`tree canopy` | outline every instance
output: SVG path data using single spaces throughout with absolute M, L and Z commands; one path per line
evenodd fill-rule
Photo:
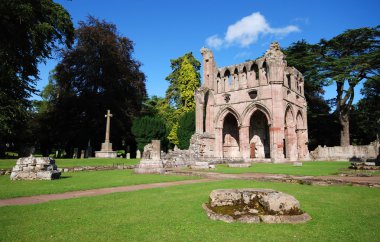
M 174 119 L 172 124 L 168 127 L 170 131 L 168 137 L 169 142 L 178 146 L 179 142 L 178 131 L 180 127 L 178 122 L 181 117 L 186 113 L 195 109 L 195 105 L 194 94 L 195 90 L 200 86 L 200 63 L 190 52 L 176 59 L 171 60 L 171 64 L 172 72 L 166 79 L 170 83 L 166 93 L 166 97 L 167 103 L 172 110 L 174 110 Z
M 335 130 L 340 131 L 340 145 L 345 146 L 350 144 L 349 125 L 349 116 L 353 107 L 353 103 L 355 95 L 355 88 L 359 82 L 374 80 L 379 81 L 380 71 L 380 43 L 379 26 L 372 28 L 368 28 L 350 29 L 341 34 L 336 36 L 329 40 L 322 39 L 319 43 L 312 45 L 302 41 L 297 42 L 290 46 L 286 51 L 288 63 L 294 66 L 304 74 L 305 80 L 305 95 L 308 102 L 309 128 L 312 143 L 315 137 L 318 144 L 335 145 L 325 141 L 331 141 L 335 140 Z M 322 87 L 328 85 L 336 84 L 337 91 L 336 98 L 329 103 L 325 101 L 321 95 L 323 91 Z M 334 102 L 335 108 L 334 113 L 330 113 L 329 105 Z M 337 117 L 338 126 L 333 122 L 330 122 Z
M 369 79 L 379 80 L 380 72 L 380 26 L 372 28 L 367 28 L 351 29 L 329 40 L 322 39 L 319 44 L 321 51 L 321 73 L 326 81 L 336 84 L 337 91 L 336 102 L 336 112 L 338 116 L 341 127 L 341 145 L 346 146 L 350 144 L 349 131 L 349 115 L 351 111 L 355 95 L 355 86 L 360 82 Z
M 141 63 L 133 58 L 133 42 L 126 37 L 118 35 L 115 25 L 89 16 L 87 21 L 81 21 L 75 35 L 75 47 L 64 51 L 63 58 L 57 66 L 52 76 L 56 83 L 55 94 L 56 99 L 51 101 L 54 103 L 53 118 L 55 127 L 61 135 L 55 138 L 59 143 L 64 145 L 69 152 L 72 147 L 85 147 L 90 139 L 97 149 L 103 141 L 105 126 L 104 115 L 109 108 L 114 116 L 111 120 L 111 140 L 116 148 L 121 148 L 122 145 L 133 145 L 134 139 L 130 130 L 134 117 L 138 115 L 142 107 L 142 102 L 146 99 L 145 76 L 140 70 Z
M 50 0 L 39 1 L 17 0 L 2 0 L 0 3 L 0 25 L 2 34 L 0 36 L 0 59 L 1 63 L 0 68 L 0 147 L 3 147 L 4 142 L 15 142 L 17 134 L 23 132 L 23 127 L 29 117 L 28 110 L 31 106 L 31 101 L 28 99 L 32 93 L 36 93 L 35 84 L 39 77 L 38 69 L 37 65 L 46 59 L 51 57 L 53 52 L 59 49 L 61 45 L 71 46 L 74 34 L 74 30 L 69 13 L 60 5 Z
M 312 45 L 303 40 L 294 43 L 284 50 L 286 57 L 289 66 L 293 66 L 303 74 L 304 78 L 304 93 L 308 106 L 307 113 L 308 117 L 309 149 L 311 150 L 315 149 L 318 145 L 323 145 L 332 146 L 336 145 L 339 140 L 339 135 L 337 131 L 339 128 L 336 123 L 334 114 L 330 113 L 331 109 L 327 100 L 323 98 L 324 91 L 323 87 L 329 85 L 323 78 L 320 73 L 320 50 L 318 44 Z

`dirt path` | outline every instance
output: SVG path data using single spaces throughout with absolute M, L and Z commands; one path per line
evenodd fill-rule
M 95 196 L 113 193 L 120 192 L 127 192 L 146 189 L 167 187 L 181 185 L 199 183 L 216 181 L 216 179 L 200 179 L 198 180 L 189 180 L 169 182 L 146 184 L 135 185 L 118 187 L 104 188 L 87 190 L 79 191 L 75 191 L 58 194 L 54 194 L 38 195 L 34 196 L 5 199 L 0 200 L 0 207 L 5 206 L 14 205 L 18 205 L 33 204 L 42 203 L 54 200 L 68 199 L 72 198 L 81 197 L 86 197 Z
M 360 186 L 375 187 L 380 188 L 380 176 L 364 177 L 337 176 L 298 176 L 279 174 L 255 173 L 231 174 L 218 173 L 214 172 L 196 171 L 186 171 L 174 170 L 170 173 L 177 175 L 185 174 L 190 175 L 195 175 L 200 176 L 204 178 L 211 179 L 236 179 L 247 180 L 268 181 L 281 182 L 294 183 L 316 185 L 349 185 Z
M 320 176 L 316 177 L 310 176 L 295 176 L 279 174 L 252 173 L 234 174 L 226 174 L 213 172 L 197 171 L 189 171 L 173 170 L 168 173 L 179 175 L 195 175 L 203 177 L 205 179 L 157 183 L 136 185 L 117 187 L 96 189 L 80 191 L 75 191 L 58 194 L 37 195 L 35 196 L 6 199 L 0 200 L 0 207 L 2 206 L 17 205 L 42 203 L 54 200 L 68 199 L 73 198 L 94 196 L 119 192 L 126 192 L 153 188 L 157 188 L 198 183 L 209 182 L 228 179 L 251 180 L 262 181 L 281 182 L 316 185 L 348 185 L 374 187 L 380 188 L 380 176 L 366 177 L 352 177 L 330 176 Z

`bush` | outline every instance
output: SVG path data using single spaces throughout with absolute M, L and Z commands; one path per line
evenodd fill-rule
M 157 117 L 145 116 L 138 118 L 134 119 L 131 130 L 136 139 L 137 147 L 143 153 L 144 146 L 149 143 L 154 139 L 161 140 L 161 146 L 164 147 L 167 143 L 166 137 L 167 133 L 165 124 L 163 120 Z
M 179 142 L 178 147 L 181 149 L 188 149 L 190 144 L 190 140 L 191 136 L 195 133 L 195 111 L 193 110 L 194 111 L 189 111 L 183 114 L 179 120 L 179 126 L 177 134 L 178 136 Z

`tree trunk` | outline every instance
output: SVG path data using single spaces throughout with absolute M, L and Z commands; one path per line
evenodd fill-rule
M 339 119 L 341 127 L 341 129 L 340 134 L 341 132 L 340 139 L 340 145 L 343 146 L 349 146 L 350 144 L 349 127 L 349 116 L 346 112 L 346 114 L 339 114 Z

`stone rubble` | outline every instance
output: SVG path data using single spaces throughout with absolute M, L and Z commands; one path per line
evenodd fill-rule
M 312 218 L 301 210 L 299 201 L 292 196 L 284 193 L 269 189 L 260 189 L 246 188 L 244 189 L 221 189 L 213 190 L 210 194 L 209 203 L 202 205 L 210 219 L 224 221 L 230 223 L 236 221 L 247 223 L 304 223 Z
M 46 180 L 59 179 L 61 175 L 61 171 L 56 167 L 55 160 L 49 157 L 36 157 L 30 156 L 28 157 L 24 157 L 17 160 L 16 164 L 13 168 L 10 178 L 12 180 Z

